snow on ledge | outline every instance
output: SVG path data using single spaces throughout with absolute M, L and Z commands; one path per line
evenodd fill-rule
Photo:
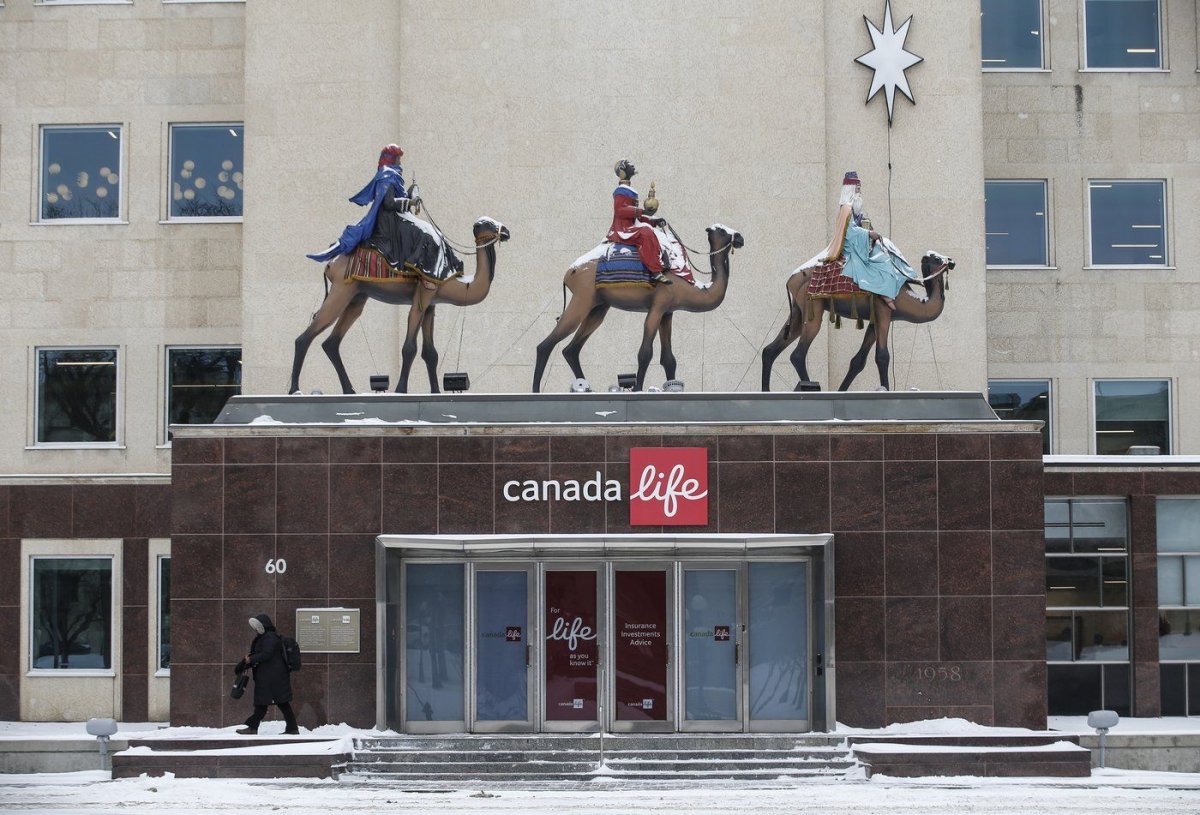
M 855 753 L 876 754 L 911 753 L 937 754 L 1014 753 L 1026 753 L 1030 752 L 1041 753 L 1076 752 L 1089 753 L 1087 749 L 1067 741 L 1060 741 L 1049 744 L 1029 746 L 985 746 L 919 745 L 881 742 L 881 743 L 854 744 L 852 748 Z

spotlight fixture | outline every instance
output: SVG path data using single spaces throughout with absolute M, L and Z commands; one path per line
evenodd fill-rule
M 636 386 L 637 375 L 632 373 L 625 374 L 619 374 L 617 378 L 618 387 L 622 390 L 627 390 L 632 391 Z
M 821 389 L 820 383 L 816 381 L 803 380 L 798 382 L 794 390 L 796 392 L 819 392 Z
M 662 391 L 674 393 L 684 392 L 685 389 L 683 380 L 672 379 L 665 382 L 662 388 Z
M 577 378 L 571 382 L 570 392 L 575 393 L 586 393 L 593 392 L 589 382 L 583 378 Z
M 389 388 L 389 377 L 386 375 L 370 375 L 370 385 L 372 392 L 386 392 Z
M 469 375 L 465 372 L 452 372 L 443 375 L 443 390 L 449 392 L 460 393 L 469 390 L 470 384 Z

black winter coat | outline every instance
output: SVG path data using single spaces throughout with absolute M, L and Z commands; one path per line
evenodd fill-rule
M 282 641 L 269 616 L 261 613 L 255 617 L 264 624 L 265 632 L 255 637 L 251 644 L 249 653 L 250 659 L 245 665 L 251 668 L 254 682 L 254 702 L 255 706 L 285 703 L 291 703 L 293 696 L 289 674 L 283 656 Z

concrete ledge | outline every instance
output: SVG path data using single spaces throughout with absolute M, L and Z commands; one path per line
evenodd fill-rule
M 1200 773 L 1200 733 L 1186 734 L 1173 734 L 1115 735 L 1110 733 L 1106 738 L 1105 765 L 1111 768 L 1137 770 Z M 1092 751 L 1093 766 L 1099 766 L 1099 737 L 1094 734 L 1081 735 L 1076 737 L 1079 743 Z
M 1091 772 L 1090 752 L 1076 744 L 1062 743 L 1020 746 L 971 746 L 883 743 L 858 743 L 852 747 L 853 755 L 864 765 L 868 779 L 876 774 L 895 777 L 955 776 L 998 777 L 1089 777 Z
M 0 773 L 17 774 L 73 772 L 103 769 L 97 741 L 94 737 L 78 739 L 0 739 Z M 128 748 L 125 740 L 110 740 L 109 745 L 110 754 Z
M 178 777 L 249 778 L 332 778 L 350 759 L 348 747 L 341 739 L 285 738 L 250 738 L 245 740 L 199 739 L 140 740 L 133 742 L 131 748 L 112 757 L 112 778 L 128 778 L 142 775 L 159 776 L 170 773 Z

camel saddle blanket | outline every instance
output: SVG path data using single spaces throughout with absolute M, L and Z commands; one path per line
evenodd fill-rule
M 808 295 L 813 298 L 827 298 L 848 297 L 863 293 L 852 279 L 843 275 L 845 263 L 844 259 L 834 261 L 813 267 L 808 285 Z
M 637 246 L 629 244 L 610 244 L 607 251 L 598 260 L 596 270 L 596 287 L 628 286 L 651 287 L 646 268 L 639 258 Z

